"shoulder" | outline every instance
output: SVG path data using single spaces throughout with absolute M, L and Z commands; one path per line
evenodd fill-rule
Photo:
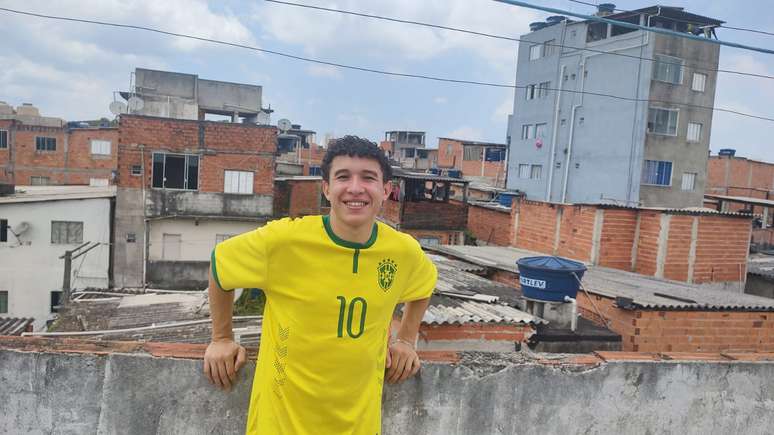
M 267 223 L 262 227 L 258 229 L 263 232 L 268 236 L 281 238 L 290 237 L 309 231 L 319 230 L 322 225 L 322 220 L 321 216 L 303 216 L 305 217 L 293 218 L 287 217 L 271 221 Z
M 382 222 L 377 222 L 378 226 L 379 238 L 384 237 L 385 240 L 399 249 L 409 252 L 422 253 L 422 249 L 418 241 L 412 236 L 406 233 L 401 232 Z

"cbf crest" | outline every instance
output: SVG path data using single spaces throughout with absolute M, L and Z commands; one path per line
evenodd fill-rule
M 377 270 L 377 278 L 379 286 L 386 292 L 390 289 L 395 279 L 396 274 L 397 270 L 397 266 L 395 262 L 389 258 L 387 259 L 383 259 L 379 264 Z

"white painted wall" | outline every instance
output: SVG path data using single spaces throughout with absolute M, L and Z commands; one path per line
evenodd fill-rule
M 110 225 L 110 198 L 92 199 L 46 201 L 27 203 L 10 203 L 0 204 L 0 218 L 7 219 L 11 228 L 24 221 L 29 223 L 29 230 L 20 236 L 22 244 L 9 232 L 7 242 L 0 242 L 0 291 L 8 291 L 8 313 L 0 314 L 4 317 L 33 317 L 35 331 L 44 328 L 46 320 L 52 319 L 50 311 L 50 291 L 62 289 L 65 260 L 57 258 L 66 251 L 74 249 L 78 244 L 51 244 L 51 221 L 83 221 L 83 241 L 104 243 L 73 261 L 71 283 L 71 288 L 83 288 L 87 287 L 108 288 Z
M 164 234 L 180 234 L 180 255 L 176 260 L 181 261 L 209 261 L 212 249 L 214 248 L 217 234 L 228 234 L 235 235 L 250 231 L 262 225 L 256 222 L 216 220 L 199 220 L 198 225 L 194 219 L 165 219 L 161 220 L 150 221 L 149 246 L 149 260 L 154 261 L 164 260 Z M 174 258 L 165 258 L 169 260 L 175 260 Z M 169 236 L 166 240 L 173 240 Z

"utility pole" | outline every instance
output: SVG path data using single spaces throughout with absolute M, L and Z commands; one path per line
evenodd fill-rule
M 72 250 L 68 250 L 58 259 L 64 259 L 64 269 L 63 284 L 62 288 L 63 294 L 62 304 L 68 303 L 71 290 L 71 278 L 72 260 L 77 258 L 85 254 L 89 251 L 100 245 L 100 243 L 96 242 L 84 250 L 80 250 L 93 242 L 86 242 Z

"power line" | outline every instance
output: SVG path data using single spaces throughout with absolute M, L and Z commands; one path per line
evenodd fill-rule
M 586 15 L 560 9 L 535 5 L 521 1 L 515 0 L 493 0 L 501 3 L 558 14 L 562 14 L 581 18 L 585 20 L 611 24 L 616 26 L 638 30 L 643 30 L 655 33 L 678 37 L 686 39 L 709 42 L 714 44 L 721 45 L 769 54 L 774 54 L 774 50 L 746 45 L 732 42 L 700 37 L 694 35 L 672 31 L 660 28 L 644 26 L 623 21 L 618 21 L 596 16 Z
M 495 39 L 505 40 L 514 42 L 535 43 L 540 42 L 520 38 L 475 31 L 430 23 L 384 16 L 330 8 L 278 0 L 264 0 L 267 2 L 285 5 L 337 13 L 394 22 L 398 23 L 415 25 L 457 32 Z M 589 48 L 553 43 L 543 42 L 544 45 L 550 46 L 617 56 L 683 67 L 684 64 L 665 61 L 659 61 L 653 58 Z M 731 70 L 712 68 L 703 68 L 692 66 L 692 68 L 699 71 L 712 72 L 719 72 L 747 76 L 770 79 L 774 79 L 774 76 L 754 73 Z
M 145 26 L 131 25 L 75 18 L 47 15 L 15 10 L 1 7 L 0 10 L 18 14 L 50 19 L 99 25 L 145 31 L 184 38 L 245 49 L 276 55 L 292 59 L 342 68 L 391 76 L 422 79 L 459 84 L 468 84 L 500 88 L 519 89 L 525 89 L 529 86 L 523 85 L 507 84 L 466 80 L 454 79 L 418 74 L 401 73 L 343 64 L 293 55 L 272 50 L 264 49 L 247 45 L 161 30 Z M 591 95 L 635 102 L 653 102 L 729 113 L 762 120 L 774 122 L 774 118 L 757 115 L 749 114 L 733 110 L 707 106 L 661 100 L 640 99 L 595 92 L 564 89 L 546 88 L 546 90 Z
M 744 31 L 774 36 L 774 33 L 769 32 L 760 30 L 737 27 L 728 26 L 724 23 L 719 26 L 720 28 Z M 685 23 L 690 24 L 705 24 L 700 22 L 687 20 L 681 20 L 681 19 L 663 16 L 657 16 L 660 18 L 672 21 Z M 572 2 L 591 6 L 598 7 L 598 4 L 577 0 L 567 0 Z M 615 11 L 629 13 L 633 13 L 634 11 L 619 9 L 612 9 Z M 654 15 L 645 14 L 649 16 L 653 16 Z

